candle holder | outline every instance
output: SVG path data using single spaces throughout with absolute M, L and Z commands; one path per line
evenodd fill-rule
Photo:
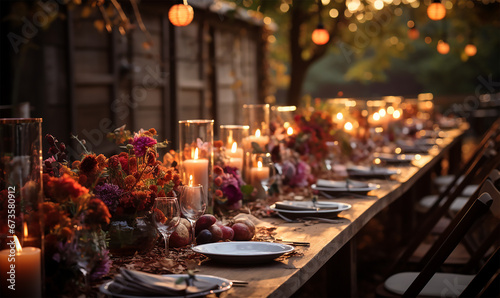
M 220 125 L 221 135 L 221 139 L 224 145 L 225 151 L 225 165 L 237 168 L 243 174 L 244 156 L 244 149 L 243 149 L 245 140 L 248 138 L 249 126 L 245 125 Z
M 182 181 L 184 185 L 202 185 L 205 190 L 204 194 L 207 199 L 207 212 L 213 212 L 213 188 L 212 184 L 213 150 L 213 128 L 214 120 L 181 120 L 179 123 L 179 148 L 180 150 L 179 169 Z
M 43 236 L 39 213 L 39 206 L 43 200 L 42 181 L 41 118 L 32 118 L 18 119 L 12 118 L 10 119 L 0 119 L 0 190 L 0 202 L 5 208 L 4 215 L 0 216 L 0 261 L 2 269 L 0 273 L 0 296 L 9 296 L 20 297 L 25 296 L 40 297 L 42 293 L 42 273 L 41 260 L 43 244 Z M 15 291 L 8 287 L 11 283 L 7 280 L 12 276 L 8 272 L 13 266 L 15 267 Z
M 250 181 L 250 184 L 256 188 L 257 192 L 257 198 L 265 198 L 269 189 L 275 180 L 275 168 L 271 158 L 271 153 L 256 153 L 250 155 L 248 162 L 247 171 L 249 179 L 246 181 Z
M 293 123 L 295 122 L 294 117 L 297 109 L 296 106 L 272 106 L 271 109 L 271 135 L 276 135 L 279 139 L 281 135 L 282 136 L 286 135 L 288 129 L 291 128 Z M 292 132 L 293 134 L 293 129 Z
M 249 136 L 245 144 L 248 151 L 252 150 L 256 146 L 251 143 L 256 143 L 261 149 L 260 151 L 266 152 L 266 147 L 269 141 L 269 137 L 270 129 L 269 131 L 270 108 L 269 104 L 243 104 L 244 124 L 249 125 Z

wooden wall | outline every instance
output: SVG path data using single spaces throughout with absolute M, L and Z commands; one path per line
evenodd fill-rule
M 105 135 L 117 127 L 125 124 L 129 130 L 156 128 L 161 138 L 171 140 L 173 149 L 177 149 L 178 120 L 195 119 L 215 119 L 216 129 L 221 124 L 242 124 L 241 107 L 243 103 L 255 103 L 265 101 L 259 89 L 263 80 L 261 66 L 262 27 L 235 19 L 224 17 L 212 12 L 195 7 L 195 20 L 187 27 L 173 27 L 166 17 L 171 3 L 167 1 L 143 1 L 140 6 L 142 18 L 151 36 L 149 41 L 145 33 L 136 28 L 124 36 L 115 29 L 110 34 L 105 30 L 97 30 L 95 24 L 103 19 L 98 11 L 82 16 L 81 6 L 73 10 L 65 10 L 66 18 L 53 23 L 50 29 L 36 37 L 39 50 L 30 50 L 26 57 L 31 65 L 21 65 L 15 55 L 12 63 L 14 67 L 21 67 L 23 80 L 30 83 L 30 88 L 20 88 L 19 101 L 29 101 L 35 108 L 33 116 L 44 117 L 44 129 L 70 145 L 75 152 L 80 152 L 77 144 L 69 139 L 70 133 L 87 140 L 88 148 L 96 152 L 109 154 L 116 151 L 116 146 L 107 141 Z M 132 11 L 127 11 L 128 16 L 133 16 Z M 145 46 L 151 40 L 151 46 Z

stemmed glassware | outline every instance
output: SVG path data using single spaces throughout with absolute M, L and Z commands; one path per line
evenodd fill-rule
M 182 214 L 186 217 L 191 224 L 192 230 L 192 236 L 191 247 L 193 247 L 195 242 L 195 224 L 197 219 L 201 217 L 204 213 L 206 209 L 207 205 L 207 199 L 204 194 L 203 185 L 197 185 L 195 186 L 182 186 L 180 193 L 180 202 Z
M 162 235 L 164 239 L 165 243 L 165 254 L 167 257 L 169 253 L 168 246 L 169 237 L 175 230 L 180 221 L 180 208 L 179 203 L 176 197 L 159 197 L 155 199 L 155 203 L 153 209 L 153 218 L 158 230 Z

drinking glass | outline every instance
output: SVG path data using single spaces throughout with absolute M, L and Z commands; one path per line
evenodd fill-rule
M 155 199 L 153 211 L 153 217 L 156 224 L 158 230 L 162 235 L 164 239 L 165 243 L 165 255 L 168 256 L 169 252 L 168 247 L 168 243 L 170 235 L 174 232 L 176 227 L 180 221 L 180 208 L 179 203 L 176 197 L 159 197 Z
M 197 185 L 193 186 L 189 185 L 190 186 L 182 186 L 180 194 L 180 202 L 182 214 L 186 217 L 191 224 L 192 230 L 192 236 L 191 247 L 194 246 L 195 240 L 195 224 L 197 219 L 201 217 L 204 213 L 206 209 L 207 205 L 207 199 L 204 194 L 203 185 Z

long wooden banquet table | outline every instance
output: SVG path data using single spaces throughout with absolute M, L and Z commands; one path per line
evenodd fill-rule
M 396 201 L 405 200 L 398 211 L 411 214 L 417 189 L 424 185 L 430 186 L 430 174 L 440 163 L 443 158 L 450 154 L 450 159 L 458 161 L 459 156 L 452 156 L 460 152 L 461 144 L 466 128 L 447 130 L 447 137 L 442 139 L 442 143 L 439 148 L 434 148 L 429 151 L 429 155 L 422 155 L 420 160 L 413 161 L 411 166 L 396 166 L 402 173 L 392 180 L 372 180 L 381 186 L 368 194 L 374 197 L 364 198 L 339 198 L 334 200 L 351 204 L 352 208 L 339 214 L 342 219 L 337 223 L 320 223 L 309 225 L 302 223 L 289 223 L 277 218 L 269 218 L 263 219 L 262 225 L 277 228 L 276 232 L 279 238 L 289 241 L 310 242 L 310 247 L 295 247 L 302 255 L 293 256 L 282 261 L 263 264 L 246 266 L 221 264 L 210 261 L 203 263 L 199 268 L 199 274 L 205 274 L 223 277 L 232 280 L 242 280 L 250 283 L 245 287 L 234 287 L 227 292 L 227 297 L 289 297 L 302 287 L 315 273 L 335 256 L 335 278 L 326 287 L 335 285 L 339 290 L 335 292 L 340 296 L 356 296 L 356 257 L 355 236 L 371 219 L 384 209 Z M 403 214 L 402 218 L 409 218 Z

